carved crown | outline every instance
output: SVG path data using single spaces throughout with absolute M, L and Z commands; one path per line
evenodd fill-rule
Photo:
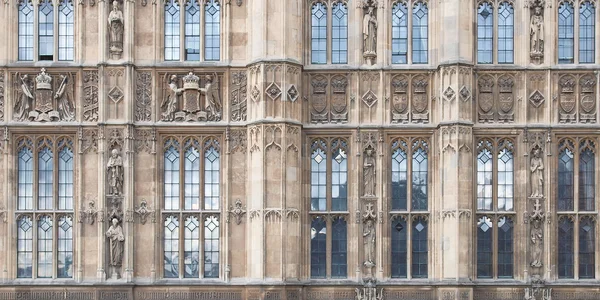
M 52 78 L 46 72 L 45 68 L 41 68 L 41 72 L 36 78 L 36 89 L 40 89 L 51 90 L 51 84 Z
M 188 75 L 184 76 L 183 79 L 183 88 L 186 89 L 198 89 L 199 87 L 199 81 L 200 81 L 199 77 L 193 74 L 193 72 L 189 72 Z
M 416 93 L 425 93 L 428 85 L 428 83 L 426 80 L 422 79 L 421 80 L 417 80 L 413 81 L 413 91 Z
M 494 83 L 491 77 L 483 77 L 479 79 L 478 82 L 479 91 L 485 93 L 491 93 L 494 85 Z
M 338 77 L 336 78 L 334 77 L 331 82 L 333 93 L 344 93 L 346 92 L 346 88 L 348 84 L 347 80 L 346 79 L 342 77 Z
M 397 78 L 392 81 L 392 85 L 394 89 L 394 93 L 406 93 L 408 84 L 408 81 L 404 79 L 399 79 Z
M 501 78 L 498 80 L 498 84 L 500 93 L 511 93 L 514 83 L 513 79 L 509 77 L 505 77 L 507 78 Z
M 587 75 L 589 76 L 585 76 L 580 80 L 581 92 L 584 93 L 594 93 L 595 89 L 596 82 L 595 77 Z
M 313 93 L 319 94 L 320 93 L 324 93 L 326 92 L 327 82 L 324 78 L 314 78 L 311 83 L 313 87 Z
M 561 92 L 566 93 L 574 93 L 575 81 L 572 77 L 563 77 L 560 81 L 559 83 L 561 88 Z

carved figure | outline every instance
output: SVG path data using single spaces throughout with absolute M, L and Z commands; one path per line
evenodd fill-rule
M 375 242 L 376 234 L 373 219 L 367 219 L 363 232 L 364 254 L 364 260 L 365 258 L 364 265 L 369 269 L 375 265 Z
M 75 121 L 75 109 L 72 100 L 72 94 L 66 91 L 68 83 L 68 77 L 64 75 L 60 75 L 61 79 L 60 85 L 56 93 L 54 98 L 57 99 L 57 103 L 59 115 L 62 121 Z
M 374 14 L 374 7 L 369 5 L 368 10 L 363 19 L 363 29 L 364 51 L 365 54 L 376 54 L 376 45 L 377 39 L 376 41 L 377 29 L 377 20 Z
M 222 107 L 218 92 L 217 86 L 218 82 L 217 80 L 218 78 L 216 73 L 214 77 L 210 75 L 206 75 L 206 81 L 205 88 L 199 88 L 199 91 L 204 94 L 205 94 L 206 98 L 206 104 L 205 102 L 206 109 L 210 116 L 216 120 L 220 120 L 221 116 L 221 107 Z M 215 81 L 213 84 L 213 80 Z
M 175 116 L 175 112 L 177 111 L 178 99 L 179 95 L 183 92 L 183 89 L 178 88 L 177 83 L 177 75 L 172 75 L 169 80 L 169 88 L 170 90 L 166 96 L 161 103 L 161 107 L 164 111 L 161 113 L 163 121 L 173 121 Z
M 124 22 L 123 12 L 119 9 L 119 5 L 117 1 L 113 1 L 113 8 L 110 13 L 108 18 L 110 37 L 110 42 L 109 47 L 111 54 L 120 55 L 123 51 L 123 44 Z
M 534 13 L 531 18 L 530 27 L 530 36 L 531 56 L 539 56 L 543 55 L 544 47 L 544 23 L 541 6 L 538 4 L 533 9 Z
M 118 150 L 117 149 L 113 149 L 107 165 L 109 181 L 109 194 L 114 195 L 122 195 L 123 183 L 124 175 L 123 162 Z
M 531 182 L 532 192 L 530 197 L 543 197 L 543 181 L 544 183 L 543 174 L 544 166 L 542 157 L 541 156 L 541 151 L 537 146 L 533 151 L 533 155 L 531 159 L 531 164 L 530 168 L 531 172 Z
M 22 77 L 19 77 L 21 82 L 21 91 L 20 95 L 18 95 L 14 106 L 13 119 L 17 121 L 24 121 L 28 116 L 29 111 L 31 106 L 31 101 L 33 101 L 33 94 L 30 88 L 31 86 L 31 81 L 27 75 L 23 75 Z
M 118 276 L 117 268 L 121 267 L 124 250 L 124 236 L 122 228 L 119 224 L 118 218 L 114 218 L 111 220 L 112 224 L 105 234 L 110 242 L 110 258 L 109 265 L 113 268 L 112 273 L 114 277 Z
M 375 159 L 373 156 L 373 150 L 370 146 L 365 152 L 365 155 L 363 167 L 364 194 L 364 196 L 375 196 L 375 179 L 376 175 L 375 166 L 376 164 Z
M 541 219 L 537 218 L 533 220 L 533 225 L 530 232 L 531 236 L 530 237 L 532 245 L 532 260 L 530 266 L 537 268 L 541 268 L 543 264 L 542 262 L 543 240 L 543 232 L 541 226 Z

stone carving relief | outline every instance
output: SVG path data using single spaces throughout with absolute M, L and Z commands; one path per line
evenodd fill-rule
M 84 222 L 92 226 L 98 217 L 102 219 L 102 212 L 97 210 L 95 202 L 95 198 L 89 196 L 85 198 L 88 200 L 88 204 L 87 208 L 82 207 L 79 213 L 79 223 L 83 223 Z
M 589 74 L 581 77 L 579 81 L 579 88 L 580 114 L 579 118 L 580 122 L 585 123 L 596 123 L 596 76 Z
M 536 146 L 533 150 L 530 164 L 531 178 L 531 189 L 532 191 L 530 197 L 533 198 L 539 198 L 544 197 L 543 185 L 544 183 L 544 166 L 542 154 L 542 150 Z
M 392 123 L 408 123 L 409 119 L 409 107 L 408 92 L 409 80 L 407 76 L 401 75 L 397 75 L 392 78 L 391 82 L 392 100 L 391 106 L 392 116 Z
M 356 293 L 351 291 L 332 291 L 320 290 L 316 289 L 314 290 L 308 290 L 306 293 L 306 300 L 356 300 Z
M 123 194 L 124 170 L 123 161 L 118 149 L 112 149 L 110 157 L 107 164 L 108 182 L 108 194 L 114 196 L 120 196 Z
M 247 76 L 246 71 L 236 71 L 232 73 L 231 83 L 232 81 L 231 92 L 231 121 L 246 121 L 247 115 Z
M 92 71 L 84 71 L 83 80 L 83 120 L 86 121 L 93 122 L 98 121 L 98 72 L 94 70 Z
M 374 202 L 369 201 L 364 204 L 364 211 L 361 216 L 362 221 L 364 225 L 363 228 L 363 239 L 364 253 L 363 266 L 365 267 L 365 271 L 364 276 L 367 281 L 374 279 L 374 274 L 373 269 L 376 265 L 376 243 L 376 236 L 375 225 L 377 218 L 374 206 Z
M 216 73 L 203 75 L 202 79 L 191 71 L 187 75 L 181 76 L 174 74 L 165 74 L 163 82 L 163 92 L 161 106 L 161 120 L 165 122 L 180 121 L 220 121 L 222 114 L 222 104 L 220 94 L 219 81 L 219 77 Z M 204 88 L 199 87 L 203 81 Z M 182 84 L 182 88 L 178 87 Z
M 135 121 L 151 121 L 151 113 L 152 91 L 152 76 L 151 72 L 137 72 L 136 89 L 136 100 Z
M 367 90 L 363 95 L 362 98 L 363 103 L 370 109 L 376 104 L 378 99 L 377 96 L 373 90 L 373 88 L 377 86 L 377 82 L 379 79 L 379 74 L 374 72 L 362 72 L 361 75 L 362 81 L 366 84 Z
M 111 220 L 111 225 L 105 234 L 105 235 L 109 240 L 110 257 L 109 261 L 111 275 L 112 279 L 117 279 L 121 277 L 120 270 L 122 263 L 124 252 L 124 237 L 123 230 L 118 219 L 113 217 Z
M 287 129 L 287 135 L 286 133 L 287 141 L 287 145 L 286 150 L 291 151 L 298 152 L 299 150 L 298 146 L 295 144 L 297 144 L 298 136 L 300 131 L 299 127 L 292 126 L 288 126 Z
M 348 110 L 347 97 L 348 75 L 334 74 L 332 75 L 316 75 L 312 76 L 311 81 L 312 90 L 311 95 L 311 102 L 312 106 L 311 111 L 311 121 L 314 123 L 327 123 L 329 122 L 344 123 L 348 121 Z M 331 86 L 328 94 L 327 88 L 330 84 Z
M 240 225 L 243 217 L 246 213 L 246 207 L 242 205 L 242 201 L 238 198 L 235 202 L 235 206 L 231 205 L 230 204 L 229 211 L 228 210 L 229 215 L 227 219 L 228 223 L 232 215 L 235 219 L 237 225 Z
M 491 290 L 488 288 L 482 288 L 480 289 L 474 289 L 473 295 L 473 299 L 499 300 L 523 300 L 523 289 L 513 289 Z
M 270 125 L 265 127 L 265 138 L 266 142 L 265 149 L 267 151 L 273 149 L 275 149 L 281 151 L 282 149 L 282 130 L 280 126 L 274 125 Z
M 434 295 L 435 292 L 431 290 L 393 290 L 387 289 L 384 295 L 386 300 L 432 300 L 437 299 Z M 473 299 L 479 299 L 478 297 Z
M 97 129 L 89 128 L 91 129 L 84 129 L 80 128 L 78 132 L 79 138 L 79 148 L 80 154 L 84 154 L 90 152 L 97 152 L 98 148 L 98 133 Z
M 0 122 L 3 122 L 4 120 L 4 111 L 5 103 L 4 88 L 5 86 L 4 75 L 3 71 L 0 71 Z
M 552 288 L 549 288 L 536 286 L 531 288 L 529 287 L 524 289 L 525 293 L 524 294 L 524 300 L 551 300 L 552 298 Z
M 151 219 L 151 222 L 154 223 L 156 222 L 155 214 L 155 210 L 148 208 L 147 200 L 143 199 L 142 199 L 140 203 L 140 206 L 134 209 L 134 213 L 137 215 L 139 219 L 141 224 L 144 225 L 147 221 L 147 219 L 150 215 Z
M 75 121 L 74 90 L 74 76 L 70 73 L 55 75 L 47 74 L 43 67 L 38 75 L 28 74 L 21 75 L 17 73 L 13 75 L 14 89 L 14 99 L 13 120 L 18 121 L 26 121 L 26 120 L 38 122 L 63 121 Z
M 508 74 L 482 74 L 478 77 L 477 86 L 478 118 L 479 122 L 514 122 L 514 87 L 515 81 L 513 76 Z
M 239 151 L 243 153 L 246 153 L 247 147 L 247 137 L 246 130 L 244 129 L 234 129 L 230 131 L 229 138 L 229 152 L 232 153 Z
M 376 12 L 377 6 L 377 0 L 362 0 L 362 6 L 365 11 L 362 24 L 363 42 L 363 55 L 368 65 L 373 65 L 377 56 L 377 36 L 378 24 Z
M 416 123 L 421 122 L 425 123 L 428 122 L 428 96 L 427 90 L 428 82 L 427 77 L 417 74 L 411 74 L 407 75 L 396 75 L 391 78 L 391 88 L 392 98 L 391 105 L 392 123 L 409 123 L 412 116 L 412 122 Z
M 528 84 L 529 90 L 529 99 L 528 97 L 530 103 L 533 108 L 539 108 L 545 102 L 545 98 L 542 92 L 544 90 L 546 74 L 542 73 L 530 73 L 529 78 L 530 84 Z
M 429 108 L 428 101 L 429 101 L 428 96 L 428 85 L 429 83 L 427 77 L 423 75 L 418 75 L 412 78 L 412 96 L 411 100 L 412 112 L 412 119 L 413 123 L 428 123 L 429 113 L 428 106 Z
M 529 0 L 526 6 L 530 7 L 531 11 L 530 18 L 530 56 L 533 63 L 539 64 L 543 61 L 544 51 L 544 0 Z
M 113 1 L 112 5 L 112 9 L 108 17 L 109 33 L 109 49 L 112 59 L 120 59 L 123 51 L 124 22 L 124 17 L 122 12 L 119 6 L 119 2 Z
M 574 76 L 570 75 L 565 75 L 560 78 L 559 83 L 559 105 L 560 109 L 559 114 L 559 121 L 562 123 L 569 123 L 576 122 L 576 104 L 577 106 L 575 93 L 576 80 Z
M 362 289 L 357 288 L 355 289 L 356 293 L 356 300 L 382 300 L 384 299 L 383 294 L 383 288 L 379 289 L 379 293 L 377 290 L 376 285 L 376 280 L 374 279 L 370 279 L 372 280 L 367 280 L 362 288 Z
M 372 146 L 368 146 L 364 152 L 363 175 L 363 180 L 364 186 L 363 197 L 375 197 L 376 175 L 376 161 L 374 155 L 376 150 Z
M 138 291 L 134 299 L 145 300 L 165 299 L 174 300 L 236 300 L 240 300 L 244 299 L 242 291 L 229 291 L 191 290 L 177 290 L 169 287 L 168 291 Z
M 135 129 L 135 149 L 136 153 L 143 153 L 143 152 L 151 154 L 156 154 L 156 129 Z
M 596 99 L 595 94 L 596 80 L 595 75 L 589 74 L 577 74 L 575 75 L 567 74 L 559 77 L 558 83 L 559 95 L 558 93 L 559 111 L 559 123 L 576 123 L 578 120 L 582 123 L 596 123 Z
M 267 74 L 270 72 L 272 75 L 271 80 L 267 87 L 265 91 L 266 95 L 274 101 L 278 99 L 281 95 L 282 94 L 282 90 L 280 86 L 277 82 L 277 75 L 278 71 L 281 71 L 281 65 L 268 65 L 264 67 Z

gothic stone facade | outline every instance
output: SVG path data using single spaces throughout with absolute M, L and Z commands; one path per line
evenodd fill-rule
M 567 3 L 578 13 L 587 1 L 474 1 L 310 0 L 94 1 L 5 1 L 0 6 L 0 105 L 0 299 L 267 299 L 453 299 L 600 299 L 600 246 L 598 237 L 598 160 L 595 156 L 599 141 L 597 64 L 583 64 L 583 44 L 574 43 L 574 62 L 560 63 L 558 27 Z M 512 8 L 511 63 L 500 65 L 497 14 L 504 3 Z M 477 44 L 484 4 L 492 8 L 490 64 L 479 63 L 486 54 Z M 176 12 L 180 6 L 200 9 L 198 52 L 190 51 L 183 23 L 195 18 L 192 10 Z M 392 15 L 405 13 L 406 58 L 394 39 L 403 39 Z M 592 62 L 600 63 L 600 51 L 592 52 Z M 600 39 L 591 38 L 592 49 L 600 48 Z M 577 13 L 575 26 L 584 22 Z

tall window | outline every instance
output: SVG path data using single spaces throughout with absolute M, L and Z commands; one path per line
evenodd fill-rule
M 558 11 L 558 55 L 559 63 L 574 63 L 574 7 L 571 3 L 567 1 L 563 1 L 559 6 Z
M 327 61 L 327 8 L 325 3 L 317 2 L 312 5 L 311 24 L 312 29 L 311 32 L 311 60 L 313 64 L 325 64 Z
M 428 61 L 428 10 L 427 3 L 421 1 L 414 3 L 412 10 L 412 62 L 415 64 L 426 64 Z
M 559 141 L 557 194 L 558 234 L 557 268 L 559 278 L 571 278 L 588 279 L 595 278 L 595 248 L 596 216 L 595 211 L 596 207 L 595 190 L 595 141 L 585 138 L 566 138 Z M 575 194 L 575 190 L 580 191 Z
M 590 1 L 586 1 L 581 3 L 579 7 L 579 63 L 595 63 L 595 4 Z
M 514 147 L 512 141 L 508 139 L 483 139 L 478 142 L 476 163 L 477 193 L 476 199 L 477 205 L 477 242 L 476 246 L 477 278 L 512 278 L 514 273 L 513 266 L 513 242 L 514 220 L 515 216 L 514 207 Z
M 507 1 L 499 1 L 495 11 L 493 1 L 486 1 L 480 3 L 477 9 L 477 60 L 479 64 L 491 64 L 496 62 L 500 64 L 507 63 L 513 63 L 514 18 L 514 9 L 512 4 Z M 497 20 L 497 25 L 495 24 L 494 20 Z M 496 11 L 496 18 L 493 12 Z M 496 46 L 496 52 L 493 51 Z M 497 35 L 493 34 L 497 31 Z
M 344 1 L 336 0 L 332 0 L 329 4 L 324 0 L 316 0 L 311 6 L 311 63 L 316 64 L 325 64 L 329 62 L 333 64 L 346 64 L 348 53 L 348 9 L 347 5 Z M 331 52 L 328 51 L 328 37 L 330 37 Z M 331 18 L 331 22 L 327 21 Z
M 220 146 L 216 139 L 209 137 L 202 140 L 193 137 L 185 138 L 170 137 L 165 140 L 164 147 L 164 208 L 162 212 L 164 223 L 164 278 L 218 278 L 220 270 Z
M 221 32 L 220 28 L 221 18 L 220 2 L 217 0 L 206 0 L 196 1 L 192 0 L 182 1 L 169 0 L 165 2 L 164 15 L 164 59 L 167 61 L 178 61 L 182 59 L 188 61 L 220 61 L 220 56 Z
M 71 139 L 66 137 L 53 138 L 47 137 L 32 138 L 28 137 L 17 138 L 17 152 L 18 156 L 17 171 L 17 207 L 16 211 L 17 231 L 17 278 L 73 278 L 73 210 L 74 206 L 73 193 L 73 144 Z
M 30 0 L 20 0 L 18 8 L 18 60 L 24 61 L 43 60 L 56 61 L 54 60 L 71 61 L 74 59 L 74 8 L 72 0 L 62 0 L 58 2 L 58 8 L 56 10 L 51 0 L 44 0 L 38 5 L 33 5 Z M 34 33 L 37 33 L 37 43 L 34 43 Z M 34 12 L 34 6 L 37 10 L 37 13 Z
M 391 220 L 391 278 L 428 278 L 428 222 L 429 218 L 428 207 L 428 143 L 425 139 L 419 138 L 406 139 L 398 138 L 392 140 L 391 157 Z
M 341 2 L 333 3 L 332 12 L 332 64 L 343 64 L 347 63 L 347 54 L 348 34 L 347 30 L 348 20 L 347 5 Z
M 392 10 L 392 64 L 406 64 L 408 61 L 408 5 L 404 2 L 398 2 L 393 5 Z
M 348 210 L 347 206 L 348 196 L 348 146 L 346 141 L 340 138 L 324 139 L 319 138 L 312 141 L 311 146 L 311 165 L 310 169 L 311 179 L 311 206 L 310 210 L 311 220 L 311 278 L 346 278 L 348 270 L 347 259 L 347 222 Z

